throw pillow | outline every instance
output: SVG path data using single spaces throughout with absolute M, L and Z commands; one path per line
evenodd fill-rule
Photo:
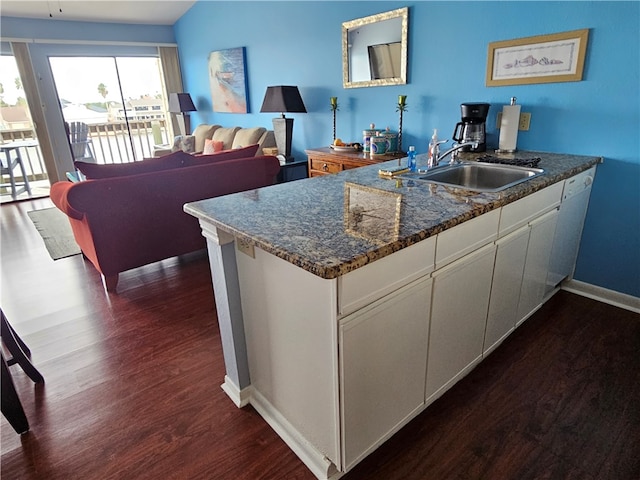
M 155 158 L 150 158 L 134 162 L 118 164 L 98 164 L 79 161 L 74 162 L 75 167 L 88 179 L 98 179 L 118 177 L 147 173 L 178 168 L 182 167 L 193 156 L 182 151 L 178 151 L 170 154 Z
M 232 127 L 226 128 L 223 127 L 216 129 L 212 136 L 212 140 L 217 141 L 224 141 L 224 151 L 232 148 L 233 141 L 237 131 L 241 128 L 239 127 Z
M 182 151 L 187 153 L 191 153 L 195 152 L 195 137 L 192 135 L 188 135 L 182 138 Z
M 223 150 L 224 144 L 222 141 L 216 141 L 209 139 L 205 139 L 203 154 L 205 155 L 209 155 Z
M 255 127 L 253 128 L 242 128 L 238 130 L 233 140 L 232 147 L 230 148 L 236 148 L 254 144 L 258 144 L 262 136 L 267 129 L 263 127 Z
M 195 152 L 198 153 L 203 152 L 205 144 L 205 139 L 211 139 L 215 131 L 222 126 L 217 125 L 199 124 L 193 132 L 193 136 L 195 137 Z
M 185 165 L 186 166 L 205 165 L 206 164 L 228 160 L 254 157 L 258 150 L 258 144 L 255 144 L 242 148 L 230 150 L 226 150 L 209 155 L 190 156 L 190 158 Z
M 191 135 L 182 136 L 184 135 L 179 135 L 174 138 L 174 142 L 172 148 L 172 152 L 181 151 L 188 153 L 192 153 L 195 152 L 195 136 Z
M 179 151 L 181 150 L 182 140 L 182 135 L 178 135 L 174 137 L 174 141 L 171 150 L 173 152 Z

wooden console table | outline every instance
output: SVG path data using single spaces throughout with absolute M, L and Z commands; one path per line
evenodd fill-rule
M 356 168 L 368 165 L 406 157 L 406 153 L 402 152 L 392 153 L 381 155 L 372 155 L 362 152 L 338 152 L 329 147 L 320 147 L 322 148 L 309 149 L 305 151 L 308 157 L 308 162 L 309 176 L 311 177 L 334 173 L 349 169 Z

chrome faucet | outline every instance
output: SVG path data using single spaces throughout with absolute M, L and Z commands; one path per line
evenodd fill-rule
M 440 150 L 440 145 L 445 143 L 449 141 L 447 140 L 443 140 L 436 142 L 433 146 L 429 145 L 432 150 L 431 154 L 429 157 L 428 161 L 427 168 L 431 168 L 438 165 L 439 160 L 438 159 L 440 156 L 439 152 Z
M 455 143 L 453 147 L 447 150 L 440 155 L 439 152 L 439 145 L 437 144 L 434 150 L 433 160 L 433 166 L 437 166 L 443 159 L 449 155 L 451 155 L 450 164 L 452 165 L 458 162 L 457 158 L 458 152 L 462 147 L 470 146 L 473 148 L 477 148 L 479 142 L 473 141 L 469 141 L 467 142 L 459 143 Z M 442 141 L 437 143 L 443 143 Z

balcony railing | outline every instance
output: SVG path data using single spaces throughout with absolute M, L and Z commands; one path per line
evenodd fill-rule
M 169 143 L 169 136 L 166 120 L 147 120 L 145 121 L 129 121 L 128 125 L 124 122 L 112 122 L 89 125 L 89 135 L 92 145 L 92 150 L 96 163 L 104 164 L 125 163 L 152 157 L 155 145 Z M 48 178 L 41 151 L 39 146 L 21 147 L 21 154 L 27 175 L 29 181 L 45 180 Z M 6 142 L 21 140 L 35 140 L 33 129 L 15 129 L 13 130 L 2 130 L 2 139 Z
M 98 163 L 108 164 L 113 163 L 127 163 L 152 157 L 155 144 L 156 145 L 169 143 L 167 128 L 165 120 L 150 120 L 146 121 L 129 121 L 128 125 L 131 132 L 130 137 L 126 122 L 113 122 L 89 125 L 89 133 L 93 146 L 93 153 Z

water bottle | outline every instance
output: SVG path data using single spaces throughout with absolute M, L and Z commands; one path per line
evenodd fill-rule
M 415 146 L 409 146 L 408 157 L 408 166 L 411 172 L 413 172 L 417 171 L 416 159 L 416 155 Z

